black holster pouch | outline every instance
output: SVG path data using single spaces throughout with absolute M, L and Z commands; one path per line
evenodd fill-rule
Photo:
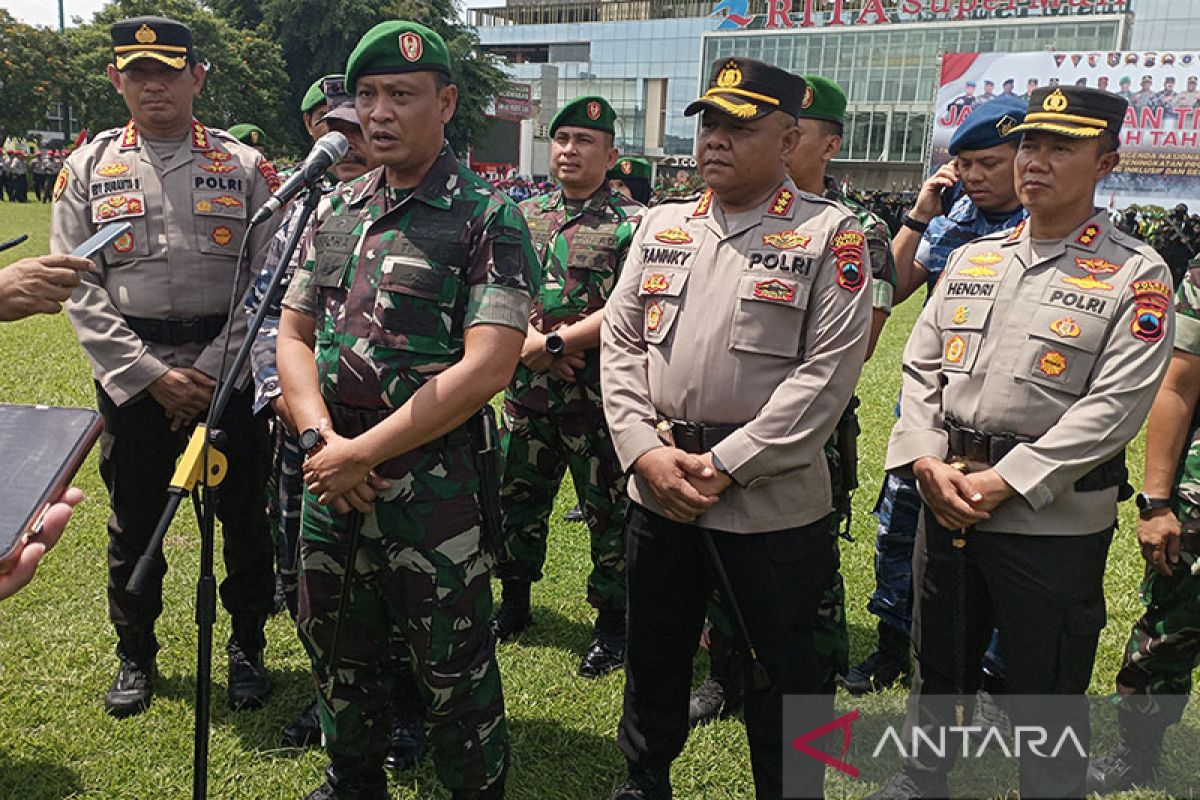
M 1123 502 L 1134 496 L 1133 488 L 1128 481 L 1129 475 L 1127 467 L 1125 450 L 1123 448 L 1119 453 L 1108 461 L 1094 468 L 1074 483 L 1075 491 L 1085 492 L 1092 491 L 1100 491 L 1114 486 L 1118 488 L 1118 501 Z
M 854 541 L 851 535 L 852 515 L 852 492 L 859 487 L 857 476 L 858 458 L 857 439 L 861 432 L 861 427 L 856 413 L 861 401 L 855 394 L 851 399 L 839 420 L 836 429 L 836 446 L 838 453 L 841 491 L 836 493 L 834 498 L 835 510 L 839 512 L 844 525 L 838 535 L 849 541 Z
M 479 479 L 479 492 L 478 497 L 481 525 L 481 546 L 484 551 L 494 556 L 499 555 L 502 530 L 502 519 L 500 495 L 500 460 L 499 435 L 493 410 L 489 404 L 469 420 L 472 453 Z

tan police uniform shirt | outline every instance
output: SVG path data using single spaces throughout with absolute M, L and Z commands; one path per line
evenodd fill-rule
M 946 418 L 988 434 L 1007 433 L 1038 439 L 1016 447 L 995 465 L 998 473 L 1018 494 L 996 508 L 978 530 L 1038 534 L 1092 534 L 1109 528 L 1115 521 L 1117 488 L 1079 493 L 1073 486 L 1079 478 L 1119 453 L 1142 427 L 1170 357 L 1174 318 L 1169 270 L 1151 247 L 1117 230 L 1100 211 L 1063 241 L 1031 243 L 1027 225 L 981 238 L 955 251 L 910 337 L 905 350 L 901 416 L 892 433 L 886 461 L 888 470 L 906 470 L 921 457 L 950 458 L 943 424 Z
M 192 366 L 214 378 L 218 378 L 225 339 L 229 337 L 229 362 L 247 333 L 247 322 L 240 300 L 258 270 L 277 222 L 263 223 L 252 232 L 248 259 L 235 277 L 235 268 L 249 214 L 265 202 L 279 182 L 273 166 L 260 153 L 223 132 L 194 122 L 190 133 L 169 159 L 160 159 L 132 121 L 125 127 L 107 131 L 69 157 L 54 184 L 51 251 L 69 252 L 107 222 L 128 220 L 133 229 L 105 248 L 96 260 L 97 274 L 86 274 L 65 308 L 100 386 L 119 406 L 134 398 L 170 368 Z M 228 315 L 234 277 L 240 301 L 221 334 L 207 345 L 197 343 L 174 346 L 144 341 L 129 327 L 123 316 L 160 320 Z M 249 381 L 248 367 L 239 376 L 239 388 Z
M 855 387 L 866 351 L 871 302 L 869 255 L 857 219 L 841 204 L 799 191 L 788 179 L 756 211 L 726 219 L 710 191 L 691 203 L 668 203 L 651 209 L 634 237 L 622 275 L 606 307 L 602 337 L 601 373 L 605 412 L 620 462 L 627 471 L 641 455 L 661 444 L 654 425 L 663 419 L 742 426 L 713 450 L 735 481 L 695 524 L 722 531 L 753 533 L 801 526 L 821 519 L 832 510 L 830 478 L 823 449 Z M 658 514 L 663 511 L 637 472 L 629 484 L 630 498 Z

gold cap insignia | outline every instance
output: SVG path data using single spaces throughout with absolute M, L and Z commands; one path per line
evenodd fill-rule
M 1043 100 L 1042 107 L 1044 111 L 1057 113 L 1065 110 L 1068 106 L 1069 102 L 1067 98 L 1063 93 L 1061 89 L 1056 89 Z
M 135 38 L 138 43 L 146 45 L 157 43 L 157 33 L 145 23 L 135 32 Z
M 716 81 L 718 87 L 726 89 L 739 86 L 743 80 L 743 76 L 739 66 L 736 61 L 729 61 L 718 74 Z

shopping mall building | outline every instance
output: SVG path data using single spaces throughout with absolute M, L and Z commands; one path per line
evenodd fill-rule
M 697 96 L 713 59 L 736 55 L 758 58 L 798 73 L 818 73 L 837 81 L 849 95 L 843 147 L 832 172 L 850 176 L 856 185 L 898 189 L 916 187 L 923 174 L 943 52 L 1192 50 L 1200 40 L 1200 0 L 508 0 L 507 5 L 475 9 L 470 13 L 484 49 L 505 59 L 514 81 L 529 85 L 533 123 L 526 123 L 527 140 L 540 133 L 559 105 L 574 96 L 594 93 L 608 98 L 619 116 L 617 144 L 623 153 L 647 156 L 663 169 L 690 166 L 697 120 L 682 116 L 685 105 Z M 544 147 L 525 144 L 520 162 L 532 172 L 544 172 Z

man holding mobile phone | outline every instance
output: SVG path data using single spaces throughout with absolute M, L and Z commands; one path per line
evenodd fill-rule
M 0 574 L 0 600 L 4 600 L 14 594 L 30 582 L 43 555 L 56 544 L 70 519 L 73 507 L 83 499 L 84 495 L 79 489 L 71 486 L 62 496 L 45 514 L 40 531 L 22 546 L 10 570 Z
M 141 595 L 130 594 L 125 587 L 161 516 L 176 459 L 185 446 L 190 429 L 209 407 L 226 355 L 235 352 L 248 330 L 245 314 L 227 316 L 231 293 L 244 291 L 257 271 L 275 226 L 262 224 L 250 233 L 247 262 L 238 264 L 249 210 L 261 206 L 280 183 L 272 165 L 255 150 L 195 120 L 192 108 L 207 75 L 193 48 L 191 31 L 184 24 L 156 16 L 117 21 L 111 28 L 114 58 L 107 75 L 132 115 L 125 127 L 103 132 L 69 157 L 53 186 L 52 245 L 69 252 L 107 222 L 128 221 L 132 227 L 98 253 L 99 272 L 85 276 L 67 304 L 67 313 L 91 365 L 104 422 L 100 471 L 111 497 L 108 598 L 110 617 L 117 631 L 120 668 L 104 700 L 107 712 L 120 718 L 145 711 L 151 700 L 158 642 L 153 629 L 162 609 L 163 563 Z M 227 572 L 220 595 L 231 616 L 228 697 L 232 708 L 257 708 L 270 689 L 263 663 L 263 627 L 273 602 L 273 548 L 262 501 L 269 448 L 264 424 L 252 416 L 249 369 L 236 377 L 238 389 L 218 424 L 227 435 L 228 472 L 220 487 L 216 515 L 222 521 Z

